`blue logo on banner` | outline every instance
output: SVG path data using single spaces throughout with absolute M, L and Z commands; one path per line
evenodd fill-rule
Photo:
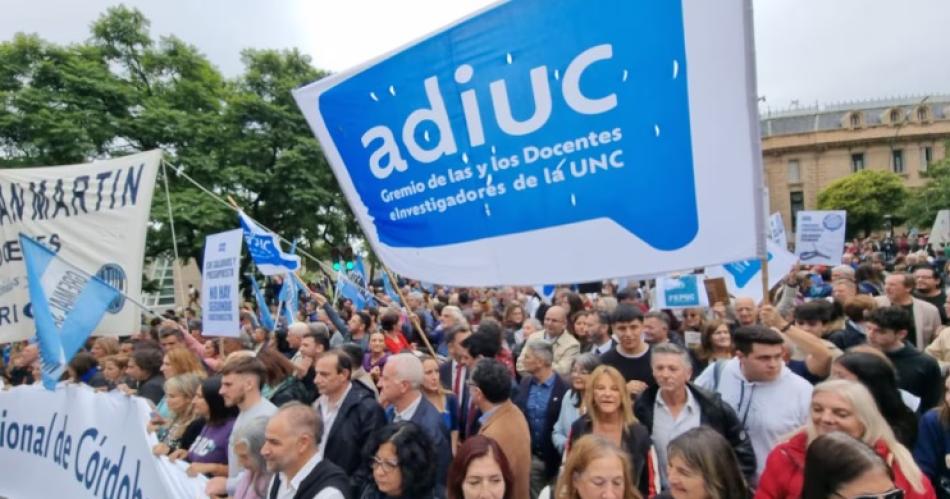
M 676 278 L 669 279 L 669 286 L 665 290 L 665 298 L 667 306 L 700 306 L 701 304 L 696 275 L 687 275 Z
M 499 5 L 338 82 L 319 97 L 318 110 L 383 243 L 395 247 L 431 247 L 604 218 L 611 219 L 657 249 L 674 251 L 692 241 L 698 230 L 692 155 L 682 6 L 679 1 L 658 2 L 558 0 L 518 0 Z
M 732 275 L 737 287 L 743 288 L 758 274 L 761 269 L 761 259 L 752 259 L 749 260 L 734 262 L 723 265 L 726 271 Z M 770 251 L 768 254 L 768 261 L 772 260 L 773 256 Z

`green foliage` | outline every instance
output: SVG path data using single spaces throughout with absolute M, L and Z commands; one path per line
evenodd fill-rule
M 137 10 L 120 6 L 109 8 L 92 26 L 88 43 L 60 47 L 33 35 L 17 34 L 12 40 L 0 43 L 0 167 L 21 167 L 77 163 L 157 148 L 164 150 L 168 161 L 220 196 L 234 198 L 250 215 L 312 253 L 325 254 L 332 245 L 345 243 L 358 234 L 358 228 L 323 154 L 292 99 L 291 90 L 328 74 L 312 67 L 309 58 L 297 51 L 243 50 L 244 73 L 229 81 L 194 47 L 172 36 L 153 41 L 149 33 L 149 21 Z M 178 246 L 182 257 L 200 257 L 206 234 L 237 227 L 237 215 L 168 169 Z M 147 252 L 150 256 L 170 253 L 172 247 L 165 193 L 161 173 L 154 198 Z
M 856 235 L 858 231 L 863 231 L 865 235 L 883 226 L 886 215 L 894 216 L 896 223 L 907 196 L 907 192 L 900 177 L 894 173 L 876 170 L 864 170 L 838 180 L 819 193 L 818 200 L 818 208 L 825 210 L 847 210 L 847 230 L 849 237 Z
M 941 161 L 930 165 L 922 175 L 928 181 L 921 187 L 912 189 L 909 197 L 902 211 L 909 224 L 927 230 L 932 226 L 939 210 L 950 208 L 950 158 L 946 158 Z M 950 141 L 946 144 L 950 148 Z

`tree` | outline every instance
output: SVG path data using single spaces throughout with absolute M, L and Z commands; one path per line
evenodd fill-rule
M 899 218 L 902 207 L 907 197 L 907 192 L 900 177 L 894 173 L 876 170 L 864 170 L 835 181 L 818 194 L 818 208 L 825 210 L 847 210 L 847 232 L 850 237 L 856 235 L 860 229 L 866 236 L 872 231 L 881 227 L 888 215 Z
M 89 42 L 61 47 L 31 35 L 18 34 L 10 41 L 0 43 L 0 168 L 77 163 L 157 148 L 164 150 L 167 161 L 220 196 L 232 196 L 251 216 L 318 256 L 356 236 L 359 230 L 323 155 L 292 98 L 290 90 L 328 74 L 312 67 L 308 57 L 297 52 L 244 50 L 245 73 L 229 82 L 196 48 L 175 37 L 150 38 L 148 20 L 137 10 L 121 6 L 109 8 L 92 26 Z M 169 169 L 169 184 L 180 256 L 201 258 L 205 235 L 238 226 L 235 214 Z M 172 246 L 164 186 L 160 177 L 153 202 L 152 223 L 147 242 L 148 256 L 170 254 Z
M 909 197 L 902 212 L 911 225 L 929 230 L 935 220 L 939 210 L 950 208 L 950 158 L 946 158 L 939 162 L 931 165 L 921 175 L 926 179 L 926 183 L 920 187 L 912 189 Z M 950 147 L 950 141 L 946 146 Z

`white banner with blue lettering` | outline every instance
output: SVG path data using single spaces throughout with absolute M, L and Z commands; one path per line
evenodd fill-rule
M 769 238 L 779 246 L 786 249 L 788 248 L 787 235 L 783 219 L 780 212 L 772 213 L 769 219 Z
M 86 385 L 62 383 L 55 391 L 48 391 L 37 385 L 23 386 L 0 392 L 0 469 L 3 477 L 0 481 L 0 495 L 14 499 L 79 498 L 131 499 L 203 498 L 205 478 L 189 478 L 180 466 L 154 456 L 150 450 L 157 440 L 145 430 L 150 409 L 145 399 L 127 396 L 118 392 L 98 393 Z
M 701 275 L 687 274 L 688 275 L 658 277 L 656 280 L 654 309 L 670 309 L 704 307 L 710 306 Z
M 548 282 L 577 282 L 631 275 L 654 275 L 752 257 L 764 252 L 756 236 L 764 233 L 757 113 L 751 47 L 751 11 L 744 0 L 598 0 L 514 0 L 494 4 L 438 32 L 356 68 L 322 79 L 295 92 L 295 97 L 326 154 L 355 215 L 378 256 L 397 273 L 422 280 L 457 285 L 534 284 Z
M 86 272 L 97 276 L 126 295 L 140 299 L 145 242 L 157 169 L 161 158 L 161 150 L 86 164 L 35 168 L 0 168 L 0 305 L 0 343 L 22 340 L 33 336 L 35 331 L 28 290 L 27 275 L 19 242 L 19 234 L 23 233 L 47 245 L 63 258 Z M 141 321 L 141 311 L 121 296 L 112 303 L 94 333 L 102 335 L 128 335 L 138 331 Z
M 239 309 L 239 277 L 243 232 L 240 228 L 206 236 L 203 264 L 201 293 L 203 334 L 209 336 L 238 337 L 240 332 Z
M 797 215 L 796 234 L 796 254 L 803 265 L 821 264 L 828 265 L 841 265 L 846 235 L 846 211 L 799 211 Z

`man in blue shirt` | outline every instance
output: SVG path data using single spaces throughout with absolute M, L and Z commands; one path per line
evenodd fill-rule
M 525 415 L 531 434 L 531 499 L 536 498 L 542 489 L 552 483 L 557 474 L 560 461 L 560 455 L 554 446 L 551 437 L 553 430 L 567 386 L 552 368 L 554 355 L 551 343 L 544 340 L 534 339 L 527 343 L 522 357 L 523 366 L 528 374 L 522 381 L 515 402 Z

